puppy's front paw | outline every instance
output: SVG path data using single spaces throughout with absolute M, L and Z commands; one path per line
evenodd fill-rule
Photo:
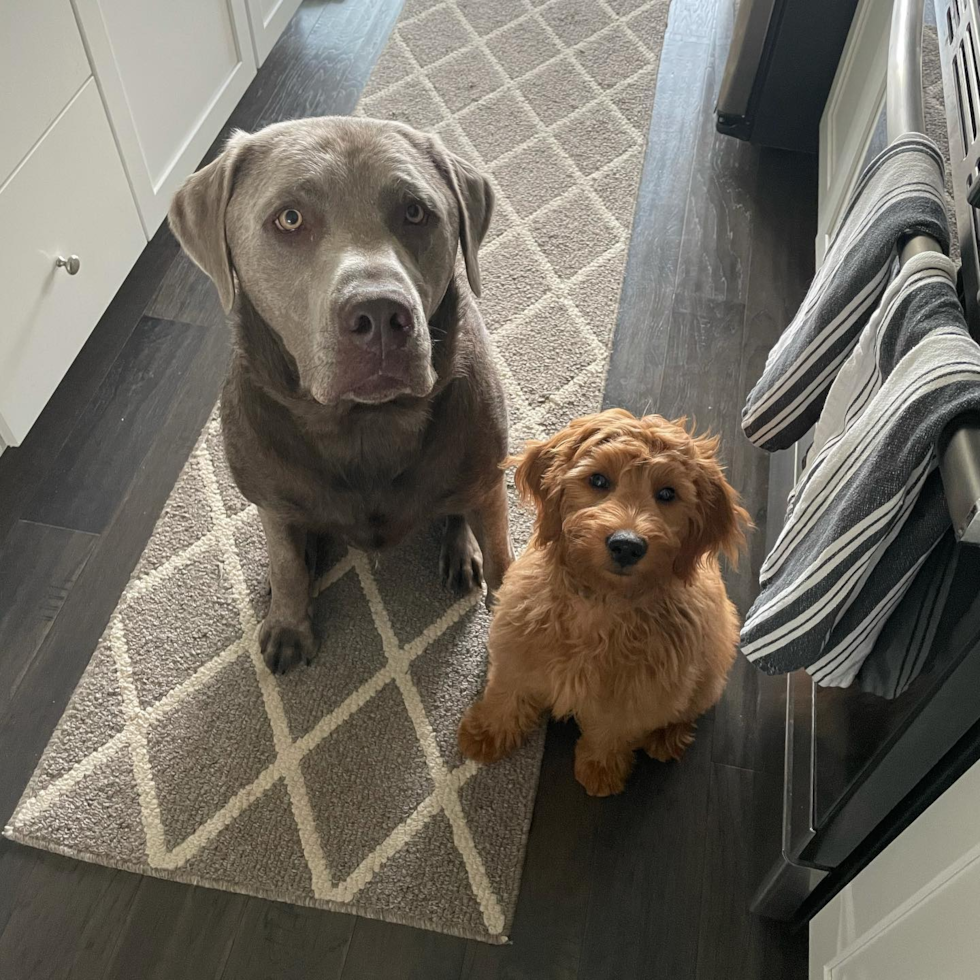
M 301 661 L 308 666 L 317 652 L 317 645 L 313 635 L 310 618 L 300 622 L 286 622 L 267 617 L 262 623 L 259 629 L 259 643 L 265 664 L 273 674 L 284 674 Z
M 468 526 L 464 524 L 461 529 L 454 529 L 448 531 L 443 543 L 440 558 L 440 570 L 444 586 L 453 591 L 464 594 L 483 587 L 483 561 L 481 552 L 474 536 Z
M 460 724 L 458 732 L 458 743 L 461 753 L 466 757 L 485 764 L 492 764 L 509 754 L 519 746 L 521 739 L 520 732 L 494 724 L 483 716 L 479 701 L 467 711 Z
M 678 761 L 694 740 L 695 723 L 685 722 L 670 725 L 650 733 L 643 747 L 649 757 L 662 762 Z
M 580 750 L 577 746 L 574 771 L 576 778 L 590 796 L 603 797 L 617 794 L 623 791 L 633 766 L 633 752 L 620 752 L 603 756 L 596 756 Z

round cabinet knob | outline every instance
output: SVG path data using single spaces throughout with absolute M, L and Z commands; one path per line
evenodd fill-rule
M 78 256 L 73 254 L 66 258 L 62 256 L 58 256 L 56 260 L 56 267 L 64 268 L 68 274 L 73 276 L 77 274 L 80 268 L 80 260 Z

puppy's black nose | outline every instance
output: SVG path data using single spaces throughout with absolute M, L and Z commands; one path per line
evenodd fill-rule
M 630 531 L 621 530 L 613 533 L 606 540 L 607 547 L 614 561 L 621 567 L 625 568 L 635 564 L 644 556 L 647 550 L 647 541 L 635 533 Z

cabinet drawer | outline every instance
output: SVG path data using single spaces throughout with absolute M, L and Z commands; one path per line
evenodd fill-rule
M 148 236 L 152 236 L 165 217 L 171 198 L 184 179 L 194 171 L 246 90 L 256 71 L 244 0 L 73 0 L 80 27 Z
M 79 90 L 91 72 L 70 0 L 1 0 L 0 7 L 0 108 L 0 182 L 7 179 L 17 165 Z
M 31 427 L 146 243 L 131 194 L 94 79 L 90 79 L 10 179 L 0 189 L 0 277 L 5 304 L 4 316 L 0 321 L 0 438 L 16 446 Z M 58 256 L 78 255 L 81 264 L 75 276 L 56 266 Z

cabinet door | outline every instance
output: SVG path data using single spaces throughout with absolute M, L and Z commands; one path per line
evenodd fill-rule
M 20 444 L 91 332 L 146 243 L 123 167 L 94 80 L 90 78 L 0 190 L 0 271 L 3 284 L 4 313 L 0 321 L 0 439 L 10 445 Z M 81 261 L 71 273 L 55 261 L 74 255 Z
M 980 844 L 980 762 L 952 786 L 815 917 L 810 924 L 810 976 L 812 980 L 973 980 L 980 976 Z
M 73 0 L 147 236 L 151 236 L 164 218 L 172 195 L 184 178 L 195 169 L 255 74 L 255 61 L 243 0 Z
M 246 0 L 248 14 L 256 62 L 258 66 L 262 65 L 277 40 L 300 5 L 301 0 Z
M 29 3 L 4 0 L 0 4 L 0 133 L 0 183 L 7 179 L 18 164 L 90 77 L 91 71 L 69 0 L 33 0 Z

